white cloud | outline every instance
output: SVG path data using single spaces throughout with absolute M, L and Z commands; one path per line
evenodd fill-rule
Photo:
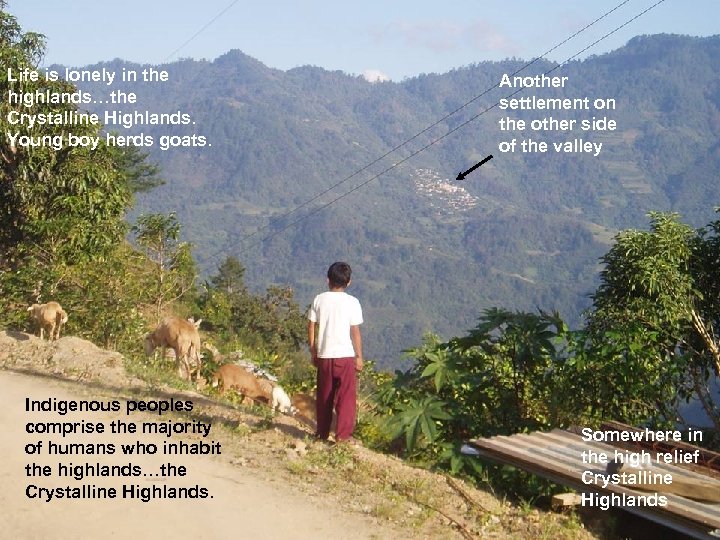
M 363 73 L 364 78 L 368 81 L 372 83 L 388 81 L 390 80 L 390 77 L 385 73 L 379 70 L 375 69 L 366 69 Z

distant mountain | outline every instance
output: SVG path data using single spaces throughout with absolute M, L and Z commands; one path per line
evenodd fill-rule
M 112 86 L 138 94 L 138 105 L 119 108 L 189 113 L 197 124 L 175 128 L 137 127 L 127 133 L 188 135 L 194 132 L 206 136 L 212 147 L 162 151 L 153 145 L 152 156 L 162 165 L 167 185 L 139 198 L 137 212 L 177 211 L 200 264 L 208 275 L 226 254 L 236 254 L 247 267 L 248 282 L 259 290 L 273 282 L 292 284 L 302 305 L 325 286 L 324 273 L 331 261 L 342 259 L 352 264 L 356 278 L 351 289 L 365 307 L 367 356 L 395 366 L 401 349 L 417 344 L 424 330 L 457 336 L 472 326 L 481 309 L 494 305 L 527 310 L 556 310 L 576 324 L 596 285 L 599 257 L 607 251 L 615 231 L 626 227 L 645 227 L 647 210 L 675 210 L 697 227 L 713 219 L 712 207 L 720 204 L 720 36 L 706 38 L 660 35 L 636 37 L 619 50 L 566 65 L 552 74 L 570 77 L 565 88 L 527 91 L 515 96 L 616 98 L 617 110 L 609 112 L 501 111 L 496 108 L 363 187 L 358 186 L 511 93 L 507 88 L 494 90 L 297 213 L 282 215 L 346 178 L 523 66 L 523 61 L 482 62 L 443 74 L 422 75 L 399 83 L 369 83 L 365 79 L 309 66 L 283 71 L 269 68 L 237 50 L 211 61 L 184 60 L 159 67 L 170 71 L 170 82 Z M 528 119 L 548 116 L 579 119 L 605 115 L 617 121 L 618 130 L 605 133 L 500 132 L 497 121 L 503 116 Z M 598 158 L 586 155 L 499 153 L 499 141 L 527 137 L 557 142 L 579 138 L 604 145 Z M 454 177 L 490 153 L 496 157 L 460 183 Z M 356 191 L 301 222 L 292 224 L 313 209 L 356 187 Z M 117 60 L 89 68 L 143 69 Z M 555 65 L 539 61 L 521 75 L 540 74 Z M 83 85 L 99 96 L 108 93 L 108 86 Z M 240 241 L 260 227 L 269 227 L 244 242 Z M 275 237 L 257 246 L 261 237 L 277 232 Z

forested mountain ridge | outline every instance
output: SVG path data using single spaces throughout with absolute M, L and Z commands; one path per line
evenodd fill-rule
M 190 113 L 196 124 L 172 132 L 204 134 L 212 147 L 162 151 L 156 145 L 149 149 L 162 168 L 167 184 L 138 199 L 139 212 L 176 211 L 203 271 L 211 273 L 225 255 L 236 254 L 247 268 L 247 281 L 260 289 L 273 282 L 292 284 L 302 305 L 323 288 L 327 264 L 341 258 L 351 263 L 356 276 L 351 292 L 359 297 L 366 311 L 367 355 L 386 365 L 396 363 L 400 349 L 416 344 L 425 329 L 456 336 L 471 326 L 482 309 L 494 305 L 520 309 L 557 310 L 570 321 L 577 321 L 597 283 L 598 258 L 606 252 L 615 230 L 645 226 L 647 210 L 677 210 L 694 226 L 707 223 L 720 199 L 718 175 L 720 168 L 720 37 L 700 38 L 659 35 L 633 38 L 624 48 L 562 67 L 552 74 L 570 77 L 566 88 L 534 93 L 539 96 L 616 98 L 618 107 L 606 115 L 617 121 L 617 131 L 584 137 L 604 144 L 599 157 L 586 155 L 499 153 L 498 142 L 527 134 L 500 131 L 496 121 L 507 113 L 492 109 L 462 129 L 318 213 L 256 246 L 259 239 L 290 224 L 308 209 L 289 215 L 245 242 L 239 240 L 345 178 L 479 94 L 525 64 L 521 61 L 483 62 L 442 74 L 423 75 L 396 83 L 368 83 L 363 78 L 307 66 L 284 71 L 272 69 L 236 50 L 211 61 L 184 60 L 160 67 L 170 72 L 169 82 L 112 86 L 138 93 L 137 110 Z M 352 189 L 509 94 L 508 89 L 496 89 L 308 207 L 315 208 Z M 461 184 L 452 179 L 490 152 L 496 157 Z M 521 73 L 529 75 L 548 71 L 554 64 L 540 61 Z M 168 129 L 141 125 L 127 133 L 166 134 Z M 571 139 L 580 134 L 539 133 L 547 142 Z M 140 69 L 137 65 L 116 61 L 94 67 Z M 525 115 L 512 112 L 516 119 L 551 115 L 547 110 Z M 83 86 L 99 95 L 109 91 L 101 86 Z M 567 118 L 587 117 L 577 111 Z

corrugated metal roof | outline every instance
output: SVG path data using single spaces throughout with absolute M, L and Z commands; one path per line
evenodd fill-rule
M 472 440 L 467 443 L 478 450 L 481 456 L 515 466 L 587 494 L 586 503 L 591 494 L 629 496 L 648 495 L 652 493 L 614 484 L 603 488 L 601 484 L 588 484 L 583 482 L 583 472 L 590 471 L 605 474 L 605 465 L 583 463 L 582 451 L 603 452 L 612 457 L 617 447 L 598 442 L 586 441 L 578 434 L 557 429 L 547 433 L 539 432 Z M 633 506 L 615 505 L 625 510 L 697 538 L 707 539 L 720 537 L 720 503 L 703 502 L 669 493 L 662 493 L 669 503 L 665 506 Z M 698 471 L 653 461 L 652 470 L 673 475 L 673 483 L 705 486 L 711 489 L 716 485 L 720 495 L 720 481 Z

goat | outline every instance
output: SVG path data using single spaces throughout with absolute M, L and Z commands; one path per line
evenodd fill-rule
M 264 378 L 258 376 L 254 373 L 249 371 L 242 366 L 241 367 L 253 375 L 256 379 L 263 393 L 268 396 L 272 396 L 275 385 L 270 381 Z
M 223 356 L 217 348 L 211 343 L 207 341 L 206 340 L 203 344 L 203 348 L 211 353 L 212 355 L 213 360 L 217 362 L 223 358 Z
M 68 321 L 68 315 L 57 302 L 52 301 L 45 304 L 34 304 L 26 309 L 31 311 L 34 318 L 37 322 L 40 328 L 40 338 L 44 339 L 44 331 L 47 327 L 49 331 L 48 341 L 59 340 L 61 327 Z
M 294 415 L 298 412 L 297 408 L 293 407 L 290 398 L 283 388 L 279 385 L 272 388 L 272 409 L 277 410 L 285 414 Z
M 296 412 L 295 411 L 295 416 L 313 429 L 317 429 L 317 403 L 315 398 L 307 394 L 301 393 L 297 393 L 292 396 L 291 403 Z M 331 426 L 331 431 L 336 431 L 337 425 L 337 418 L 334 408 Z
M 263 388 L 256 377 L 241 367 L 233 364 L 225 364 L 218 369 L 214 374 L 212 378 L 212 387 L 220 387 L 222 393 L 232 389 L 243 395 L 246 400 L 249 399 L 254 401 L 261 400 L 270 402 L 271 396 Z
M 146 335 L 144 343 L 145 352 L 147 356 L 151 356 L 157 347 L 162 347 L 162 353 L 164 358 L 166 346 L 174 350 L 180 376 L 191 381 L 190 357 L 195 360 L 197 377 L 199 378 L 202 361 L 200 355 L 200 337 L 197 327 L 200 321 L 192 323 L 186 320 L 175 317 L 167 317 L 161 321 L 160 325 L 152 332 Z M 183 366 L 185 370 L 185 376 L 183 372 Z
M 297 415 L 300 417 L 310 421 L 315 421 L 316 417 L 316 400 L 308 394 L 301 393 L 297 393 L 292 396 L 291 404 L 297 411 Z
M 200 319 L 196 321 L 195 322 L 194 317 L 191 317 L 186 320 L 192 324 L 199 330 L 200 326 L 201 323 L 203 319 Z

